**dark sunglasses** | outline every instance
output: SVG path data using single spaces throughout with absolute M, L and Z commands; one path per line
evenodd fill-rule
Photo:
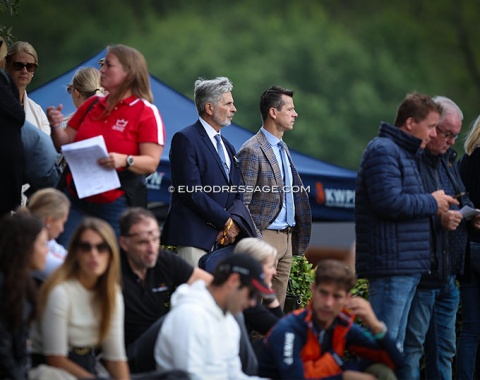
M 72 94 L 74 88 L 73 84 L 69 84 L 66 86 L 66 90 L 68 94 Z
M 22 68 L 26 68 L 28 72 L 33 73 L 31 72 L 35 72 L 38 66 L 36 63 L 29 63 L 17 62 L 13 62 L 11 65 L 11 67 L 16 71 L 20 71 L 24 69 Z
M 109 245 L 105 242 L 104 242 L 97 244 L 92 244 L 88 242 L 83 241 L 79 241 L 81 242 L 78 242 L 77 246 L 79 250 L 85 252 L 89 252 L 93 250 L 94 247 L 98 252 L 106 252 L 110 251 L 110 249 Z

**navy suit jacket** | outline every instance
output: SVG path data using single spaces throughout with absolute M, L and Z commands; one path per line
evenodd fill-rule
M 214 146 L 201 123 L 197 122 L 176 133 L 173 137 L 169 155 L 173 189 L 170 206 L 162 232 L 162 245 L 174 245 L 191 246 L 209 251 L 215 243 L 215 239 L 219 231 L 223 229 L 226 222 L 230 217 L 239 224 L 242 232 L 238 238 L 258 235 L 257 231 L 249 212 L 243 202 L 242 193 L 229 190 L 242 184 L 241 173 L 235 154 L 235 150 L 232 144 L 222 136 L 223 141 L 231 161 L 230 177 L 227 178 L 220 159 Z

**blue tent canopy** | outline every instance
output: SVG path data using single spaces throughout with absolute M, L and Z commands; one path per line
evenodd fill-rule
M 322 161 L 291 150 L 292 159 L 303 180 L 305 187 L 309 188 L 309 196 L 314 221 L 353 221 L 354 199 L 354 189 L 357 172 Z M 198 117 L 193 101 L 174 90 L 155 77 L 150 75 L 151 86 L 154 98 L 154 102 L 160 111 L 166 130 L 167 138 L 161 160 L 156 172 L 148 177 L 149 200 L 152 204 L 161 205 L 168 205 L 170 198 L 168 190 L 171 183 L 169 156 L 170 142 L 174 133 L 193 123 Z M 44 108 L 63 104 L 63 113 L 67 115 L 75 111 L 70 95 L 66 92 L 66 86 L 71 80 L 76 70 L 81 67 L 99 67 L 98 61 L 106 55 L 107 51 L 103 50 L 93 57 L 85 61 L 63 74 L 32 91 L 28 96 Z M 235 124 L 231 124 L 221 133 L 239 150 L 243 143 L 252 136 L 252 132 Z

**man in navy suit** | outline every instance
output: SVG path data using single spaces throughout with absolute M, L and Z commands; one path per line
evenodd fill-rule
M 162 233 L 162 244 L 177 246 L 178 254 L 192 265 L 197 266 L 199 259 L 217 245 L 226 245 L 234 243 L 243 236 L 257 236 L 257 231 L 249 213 L 243 202 L 242 193 L 238 191 L 241 184 L 241 172 L 236 159 L 234 147 L 220 133 L 222 128 L 230 125 L 236 110 L 231 92 L 233 87 L 231 81 L 225 77 L 218 77 L 210 80 L 199 79 L 195 82 L 194 98 L 199 117 L 197 122 L 176 133 L 173 137 L 169 154 L 172 179 L 172 192 L 170 206 Z

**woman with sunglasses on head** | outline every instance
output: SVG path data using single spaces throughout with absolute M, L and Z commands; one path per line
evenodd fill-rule
M 86 67 L 84 68 L 79 68 L 74 75 L 71 82 L 67 85 L 66 90 L 71 96 L 73 103 L 76 109 L 89 98 L 95 95 L 100 96 L 104 95 L 104 91 L 100 84 L 100 71 L 91 67 Z M 65 117 L 61 124 L 62 129 L 66 127 L 69 121 L 75 113 L 74 111 L 73 113 Z M 59 161 L 60 170 L 63 172 L 66 165 L 66 162 L 62 155 Z
M 72 101 L 77 109 L 83 102 L 89 98 L 94 95 L 100 96 L 104 94 L 104 91 L 100 84 L 100 79 L 101 75 L 99 70 L 91 67 L 84 68 L 79 68 L 75 73 L 70 84 L 67 85 L 67 91 L 72 97 Z
M 0 379 L 25 379 L 27 368 L 27 344 L 30 321 L 35 317 L 36 291 L 31 275 L 31 270 L 41 270 L 45 264 L 45 260 L 47 253 L 47 233 L 41 220 L 30 214 L 24 208 L 15 214 L 4 216 L 0 221 L 0 356 Z
M 0 186 L 0 216 L 8 213 L 20 206 L 21 202 L 21 192 L 23 180 L 25 159 L 24 154 L 24 149 L 21 136 L 21 129 L 25 120 L 25 113 L 20 103 L 18 90 L 13 79 L 4 69 L 5 57 L 7 53 L 7 46 L 4 39 L 0 36 L 0 122 L 1 126 L 0 131 L 0 160 L 2 163 L 2 186 Z
M 19 91 L 20 101 L 24 108 L 26 116 L 26 120 L 36 126 L 50 136 L 50 129 L 47 117 L 41 106 L 36 103 L 27 96 L 26 88 L 30 83 L 38 66 L 38 56 L 36 51 L 30 43 L 22 41 L 17 41 L 9 47 L 6 58 L 6 69 L 13 78 Z
M 67 241 L 78 222 L 86 215 L 98 217 L 108 221 L 118 236 L 120 215 L 129 206 L 147 207 L 147 193 L 144 176 L 154 173 L 160 161 L 165 139 L 165 133 L 160 114 L 156 106 L 152 104 L 153 98 L 150 87 L 148 69 L 144 56 L 136 49 L 123 45 L 108 46 L 105 62 L 100 68 L 101 78 L 101 86 L 108 92 L 108 96 L 93 96 L 86 100 L 68 122 L 66 128 L 60 128 L 63 118 L 61 105 L 56 108 L 48 106 L 47 111 L 52 131 L 51 135 L 57 149 L 66 144 L 102 135 L 109 155 L 96 161 L 102 168 L 117 171 L 121 184 L 119 188 L 81 199 L 77 195 L 72 174 L 67 174 L 65 191 L 72 203 L 69 217 L 65 226 L 65 231 L 59 238 L 60 243 Z
M 41 288 L 39 300 L 39 316 L 32 339 L 33 364 L 37 365 L 45 361 L 47 365 L 60 368 L 79 378 L 88 378 L 95 377 L 98 364 L 96 354 L 98 350 L 102 350 L 102 360 L 113 379 L 129 379 L 129 374 L 124 345 L 124 307 L 120 284 L 120 271 L 119 252 L 115 235 L 112 229 L 105 221 L 95 218 L 85 218 L 72 237 L 64 263 L 48 278 Z

